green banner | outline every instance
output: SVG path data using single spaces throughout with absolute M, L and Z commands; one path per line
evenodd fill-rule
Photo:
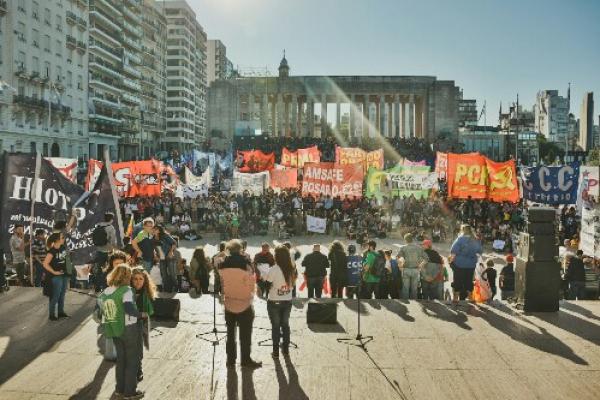
M 366 197 L 370 198 L 375 197 L 379 199 L 383 197 L 408 197 L 412 195 L 417 199 L 424 197 L 428 197 L 432 178 L 429 166 L 403 166 L 397 165 L 387 170 L 380 170 L 373 168 L 369 169 L 366 181 Z

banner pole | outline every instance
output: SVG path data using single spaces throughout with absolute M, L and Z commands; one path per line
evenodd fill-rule
M 33 230 L 35 214 L 35 200 L 37 197 L 37 183 L 39 179 L 41 168 L 41 154 L 38 152 L 36 152 L 35 168 L 34 173 L 34 178 L 32 182 L 31 197 L 30 227 L 30 231 L 29 252 L 30 282 L 33 287 L 35 283 L 34 280 L 33 250 L 33 244 L 34 232 Z
M 104 166 L 105 166 L 109 181 L 113 199 L 118 227 L 120 234 L 120 243 L 118 243 L 119 247 L 123 245 L 122 241 L 125 233 L 124 231 L 120 208 L 116 188 L 114 181 L 114 177 L 108 149 L 105 149 L 103 154 L 104 160 Z

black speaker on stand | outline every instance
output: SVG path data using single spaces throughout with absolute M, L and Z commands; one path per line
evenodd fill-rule
M 561 280 L 558 253 L 559 246 L 556 225 L 556 209 L 544 207 L 533 207 L 528 210 L 528 218 L 525 228 L 526 232 L 521 232 L 519 236 L 518 251 L 515 268 L 515 293 L 517 300 L 517 306 L 528 312 L 556 312 L 559 308 L 559 299 Z

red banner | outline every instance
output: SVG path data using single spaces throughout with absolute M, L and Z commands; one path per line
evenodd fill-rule
M 361 164 L 341 165 L 330 163 L 308 163 L 304 165 L 303 175 L 302 190 L 302 196 L 314 195 L 316 196 L 320 195 L 343 198 L 347 197 L 352 198 L 362 198 L 363 168 Z
M 441 152 L 437 151 L 436 154 L 435 172 L 438 174 L 438 178 L 443 179 L 445 179 L 447 175 L 448 159 L 448 153 Z
M 295 168 L 288 168 L 290 169 L 274 170 L 270 170 L 270 184 L 272 189 L 293 189 L 297 188 L 298 184 L 297 176 L 299 171 Z
M 447 183 L 448 191 L 448 197 L 455 198 L 466 199 L 470 197 L 473 199 L 485 199 L 487 196 L 487 171 L 485 157 L 478 154 L 458 154 L 448 153 Z
M 504 162 L 495 162 L 486 158 L 486 163 L 488 174 L 489 183 L 488 190 L 488 199 L 497 202 L 501 202 L 506 201 L 514 203 L 518 202 L 520 197 L 516 173 L 515 161 L 511 160 Z
M 88 169 L 85 183 L 84 187 L 86 191 L 89 191 L 92 186 L 93 188 L 99 176 L 103 166 L 103 162 L 93 159 L 89 159 L 88 164 Z
M 274 169 L 275 157 L 274 153 L 266 154 L 259 150 L 250 150 L 248 151 L 238 151 L 237 155 L 238 159 L 238 171 L 244 173 L 255 173 Z
M 115 179 L 115 184 L 118 194 L 123 197 L 134 197 L 138 196 L 147 197 L 160 197 L 162 188 L 160 176 L 161 174 L 161 163 L 154 160 L 148 160 L 146 161 L 133 161 L 129 162 L 113 163 L 112 167 Z
M 359 163 L 363 165 L 364 171 L 366 173 L 370 167 L 374 167 L 378 169 L 384 169 L 384 156 L 383 149 L 367 152 L 359 148 L 352 148 L 336 146 L 336 163 L 340 165 L 350 165 Z
M 282 151 L 281 160 L 281 165 L 288 167 L 293 167 L 302 168 L 305 163 L 320 163 L 320 152 L 317 146 L 313 146 L 311 147 L 297 150 L 293 152 L 284 147 Z

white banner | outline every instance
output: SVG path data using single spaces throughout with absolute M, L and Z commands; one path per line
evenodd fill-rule
M 600 258 L 600 205 L 594 203 L 591 207 L 583 207 L 581 221 L 580 244 L 580 248 L 586 256 Z
M 307 215 L 307 221 L 306 219 L 307 227 L 307 231 L 310 232 L 321 233 L 325 233 L 326 231 L 326 219 L 314 217 L 309 215 Z
M 199 177 L 193 174 L 190 169 L 186 166 L 184 172 L 185 182 L 187 183 L 177 185 L 175 192 L 175 196 L 179 198 L 190 198 L 194 199 L 200 196 L 208 196 L 208 191 L 212 183 L 210 166 L 208 167 L 203 174 Z
M 416 174 L 396 173 L 388 173 L 387 178 L 390 182 L 391 189 L 404 191 L 425 190 L 432 189 L 437 183 L 437 175 L 434 171 L 433 173 Z
M 46 161 L 47 160 L 56 168 L 68 179 L 72 182 L 76 184 L 77 178 L 77 159 L 66 158 L 52 157 L 45 157 Z
M 577 202 L 577 206 L 578 212 L 581 212 L 583 207 L 591 207 L 591 204 L 595 202 L 599 202 L 600 192 L 600 167 L 596 166 L 580 166 L 579 184 Z
M 270 188 L 270 176 L 269 171 L 265 171 L 258 173 L 241 173 L 237 171 L 233 171 L 232 192 L 237 193 L 242 193 L 245 191 L 255 195 L 262 195 L 265 189 Z

